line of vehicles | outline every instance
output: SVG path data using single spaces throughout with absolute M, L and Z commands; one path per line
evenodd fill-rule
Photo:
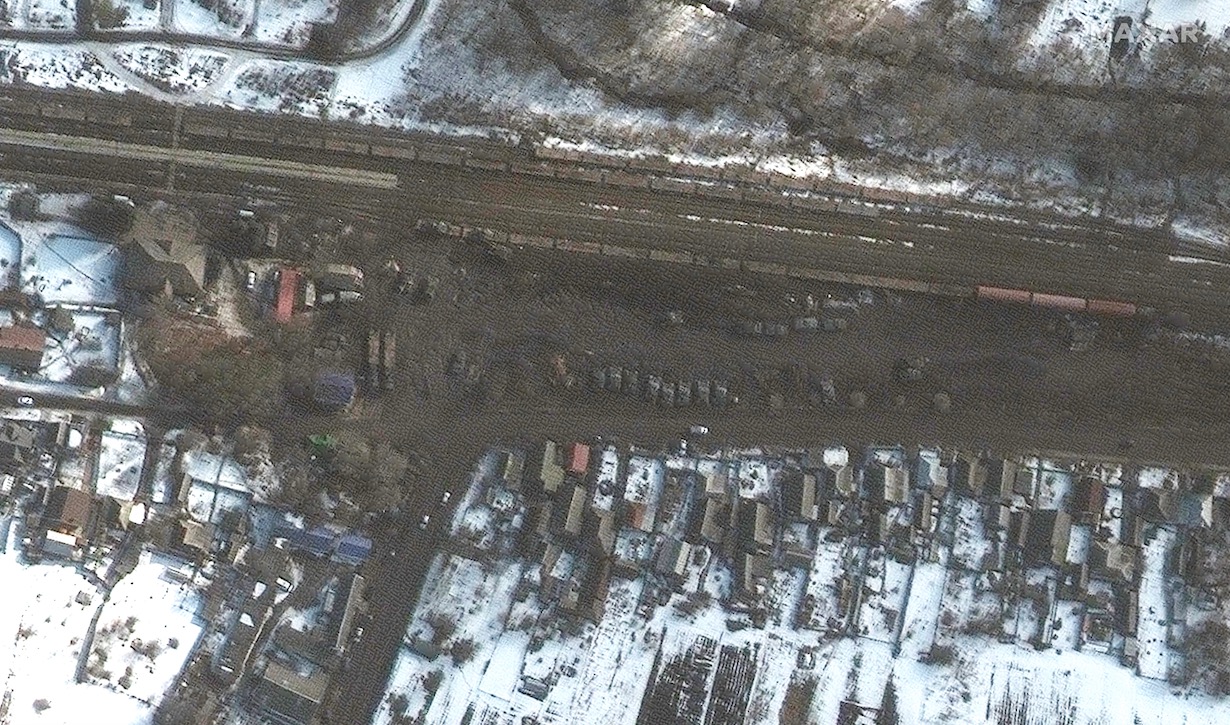
M 590 388 L 595 391 L 621 395 L 626 398 L 655 404 L 665 408 L 684 408 L 692 406 L 719 408 L 738 405 L 739 397 L 731 394 L 729 382 L 725 380 L 704 378 L 698 379 L 674 379 L 655 373 L 643 373 L 636 369 L 617 366 L 595 367 L 590 374 Z

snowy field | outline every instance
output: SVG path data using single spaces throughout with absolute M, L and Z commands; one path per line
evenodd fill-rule
M 115 373 L 119 373 L 121 338 L 119 313 L 72 311 L 73 331 L 66 335 L 49 337 L 40 372 L 48 380 L 55 382 L 75 382 L 74 375 L 75 371 L 88 368 Z
M 97 721 L 100 713 L 106 713 L 106 722 L 121 725 L 146 725 L 153 714 L 147 705 L 127 695 L 99 686 L 76 683 L 75 676 L 83 641 L 91 619 L 102 604 L 100 592 L 72 567 L 53 565 L 24 566 L 18 560 L 19 543 L 14 538 L 18 529 L 14 527 L 4 554 L 0 558 L 0 577 L 5 583 L 5 595 L 0 601 L 0 672 L 6 673 L 3 685 L 9 700 L 6 722 L 12 725 L 76 725 L 82 722 Z M 159 614 L 150 608 L 138 610 L 156 618 Z
M 137 568 L 118 583 L 101 613 L 90 657 L 90 681 L 155 706 L 175 682 L 203 629 L 197 617 L 201 604 L 200 593 L 193 588 L 172 578 L 167 570 L 180 568 L 177 561 L 146 552 Z
M 159 6 L 161 1 L 153 8 L 145 8 L 145 0 L 113 0 L 116 7 L 126 8 L 127 14 L 122 24 L 116 29 L 129 30 L 159 30 L 161 20 Z M 174 2 L 174 0 L 161 0 L 167 2 Z
M 205 0 L 168 0 L 175 2 L 174 11 L 174 28 L 181 32 L 196 35 L 229 38 L 237 38 L 242 35 L 252 20 L 255 0 L 217 0 L 214 10 L 205 7 Z
M 121 256 L 121 249 L 116 245 L 58 233 L 32 235 L 23 233 L 23 288 L 28 292 L 40 295 L 47 305 L 60 304 L 87 305 L 110 307 L 117 302 L 117 278 Z
M 227 62 L 227 56 L 201 49 L 169 48 L 157 46 L 144 45 L 133 47 L 124 47 L 114 52 L 114 58 L 123 67 L 160 91 L 175 94 L 184 94 L 198 92 L 210 85 L 218 76 Z
M 76 6 L 74 0 L 26 0 L 23 4 L 25 11 L 25 27 L 34 30 L 42 29 L 59 30 L 71 29 L 75 22 L 75 12 Z
M 299 47 L 305 46 L 308 40 L 312 23 L 321 22 L 330 22 L 336 19 L 339 0 L 260 0 L 255 25 L 255 38 L 263 42 Z

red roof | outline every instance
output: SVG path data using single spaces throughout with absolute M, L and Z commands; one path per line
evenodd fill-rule
M 14 325 L 0 328 L 0 348 L 30 352 L 42 353 L 46 342 L 46 332 L 39 328 L 27 325 Z
M 568 471 L 573 474 L 584 475 L 588 468 L 590 452 L 589 446 L 581 443 L 574 443 L 571 448 L 569 459 Z
M 289 322 L 294 310 L 294 303 L 301 273 L 297 269 L 287 268 L 281 269 L 279 289 L 274 314 L 275 321 L 282 324 Z

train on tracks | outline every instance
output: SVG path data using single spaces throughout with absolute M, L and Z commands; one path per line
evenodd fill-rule
M 1119 317 L 1131 317 L 1152 311 L 1129 302 L 1082 298 L 1078 297 L 980 285 L 975 288 L 975 294 L 978 299 L 1000 302 L 1016 303 L 1068 312 L 1076 312 Z

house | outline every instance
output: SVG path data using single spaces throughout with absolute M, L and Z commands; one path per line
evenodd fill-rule
M 558 464 L 558 452 L 556 442 L 547 440 L 545 444 L 541 462 L 539 477 L 544 491 L 549 495 L 553 494 L 558 491 L 563 482 L 565 474 L 564 468 Z
M 334 651 L 339 653 L 345 650 L 349 640 L 360 610 L 362 608 L 367 584 L 365 578 L 358 574 L 354 574 L 347 589 L 347 598 L 340 618 L 336 618 L 338 623 L 333 647 Z
M 884 471 L 884 499 L 886 503 L 900 505 L 907 501 L 909 493 L 909 478 L 907 470 L 897 467 L 887 467 Z
M 589 446 L 579 442 L 573 444 L 570 449 L 569 458 L 567 469 L 568 473 L 578 476 L 584 476 L 588 471 L 590 456 L 590 450 Z
M 805 473 L 802 478 L 800 501 L 800 506 L 797 514 L 799 518 L 809 521 L 817 521 L 819 517 L 819 482 L 817 476 L 813 473 Z
M 294 311 L 295 303 L 302 275 L 298 269 L 284 267 L 279 270 L 278 279 L 278 291 L 273 312 L 274 321 L 280 324 L 285 324 L 291 321 Z
M 753 539 L 758 546 L 767 549 L 771 549 L 774 541 L 774 516 L 769 506 L 762 502 L 758 502 L 755 507 L 755 519 Z
M 50 492 L 42 520 L 47 530 L 70 536 L 80 545 L 91 515 L 93 502 L 89 494 L 81 490 L 65 486 L 56 486 Z
M 772 576 L 773 570 L 771 559 L 767 556 L 747 553 L 736 556 L 737 575 L 745 593 L 760 594 L 764 589 L 765 581 Z
M 269 662 L 260 682 L 256 688 L 253 698 L 257 710 L 262 717 L 276 725 L 309 725 L 315 721 L 317 711 L 324 699 L 329 680 L 325 673 L 317 671 L 310 675 L 304 675 L 291 668 L 276 662 Z
M 187 297 L 199 295 L 203 290 L 205 280 L 206 248 L 198 242 L 198 225 L 195 216 L 190 212 L 159 202 L 135 211 L 131 228 L 124 238 L 126 253 L 124 264 L 124 286 L 130 290 Z
M 34 461 L 35 456 L 35 449 L 37 433 L 33 428 L 13 420 L 5 420 L 0 427 L 0 465 L 21 466 Z
M 202 523 L 190 519 L 180 520 L 182 546 L 196 550 L 201 553 L 206 554 L 210 553 L 214 536 L 214 526 L 210 523 Z
M 499 466 L 503 485 L 512 490 L 517 490 L 521 488 L 524 472 L 525 462 L 523 454 L 518 451 L 502 451 Z
M 353 402 L 357 389 L 356 381 L 353 374 L 341 372 L 326 372 L 318 374 L 313 386 L 313 400 L 319 407 L 329 411 L 336 411 L 345 409 Z
M 728 507 L 723 501 L 713 498 L 707 498 L 705 508 L 702 529 L 702 538 L 711 543 L 719 543 L 725 538 L 728 519 Z
M 34 373 L 40 367 L 46 340 L 46 331 L 33 326 L 20 324 L 0 327 L 0 364 L 7 365 L 15 369 Z
M 581 530 L 582 516 L 586 499 L 588 495 L 588 491 L 584 486 L 578 485 L 573 488 L 566 518 L 563 529 L 566 534 L 573 536 L 579 535 Z

